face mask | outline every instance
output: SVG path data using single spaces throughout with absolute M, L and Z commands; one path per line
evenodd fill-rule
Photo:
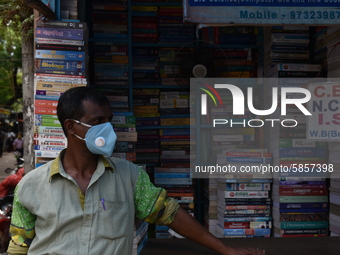
M 78 138 L 85 141 L 87 148 L 94 154 L 98 155 L 111 156 L 112 153 L 114 149 L 117 137 L 110 122 L 108 122 L 101 124 L 93 126 L 83 123 L 77 120 L 72 120 L 77 123 L 90 128 L 87 132 L 84 139 L 75 134 L 74 135 Z

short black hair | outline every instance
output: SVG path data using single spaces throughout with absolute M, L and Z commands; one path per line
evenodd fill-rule
M 85 111 L 83 105 L 83 101 L 90 101 L 96 103 L 100 106 L 105 105 L 109 105 L 108 98 L 103 94 L 93 88 L 87 87 L 74 87 L 64 92 L 60 97 L 58 101 L 57 110 L 57 115 L 62 127 L 66 137 L 67 135 L 64 125 L 65 120 L 70 119 L 74 119 L 79 120 L 85 115 Z

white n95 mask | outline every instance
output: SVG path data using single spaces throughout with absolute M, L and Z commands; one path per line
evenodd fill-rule
M 81 122 L 77 120 L 72 120 L 77 123 L 90 128 L 87 132 L 84 139 L 75 134 L 74 135 L 78 138 L 85 141 L 87 148 L 94 154 L 98 155 L 111 156 L 114 149 L 117 138 L 117 136 L 110 122 L 102 123 L 104 124 L 99 124 L 94 126 L 87 124 Z

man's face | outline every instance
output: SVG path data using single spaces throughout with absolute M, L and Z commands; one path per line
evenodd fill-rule
M 85 114 L 79 121 L 93 126 L 111 121 L 113 116 L 109 105 L 103 105 L 101 106 L 91 101 L 84 101 L 83 104 Z
M 91 101 L 85 101 L 83 102 L 83 106 L 85 113 L 85 114 L 79 121 L 86 124 L 93 126 L 100 124 L 106 123 L 107 122 L 111 122 L 113 116 L 109 105 L 104 105 L 100 106 L 99 104 L 94 103 Z M 76 125 L 74 127 L 75 129 L 75 133 L 79 136 L 83 138 L 86 134 L 90 127 L 87 127 L 83 125 Z

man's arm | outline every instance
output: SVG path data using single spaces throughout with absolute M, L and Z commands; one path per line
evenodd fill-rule
M 21 203 L 19 199 L 19 184 L 16 188 L 14 197 L 12 214 L 10 230 L 11 240 L 7 251 L 9 255 L 27 254 L 29 246 L 35 235 L 35 229 L 34 231 L 35 221 L 35 216 L 25 207 Z
M 185 237 L 190 240 L 191 240 L 216 252 L 223 255 L 261 255 L 265 254 L 265 251 L 257 249 L 251 248 L 233 248 L 226 245 L 221 241 L 214 236 L 205 228 L 189 214 L 183 209 L 180 207 L 175 217 L 175 218 L 168 226 L 179 234 Z

